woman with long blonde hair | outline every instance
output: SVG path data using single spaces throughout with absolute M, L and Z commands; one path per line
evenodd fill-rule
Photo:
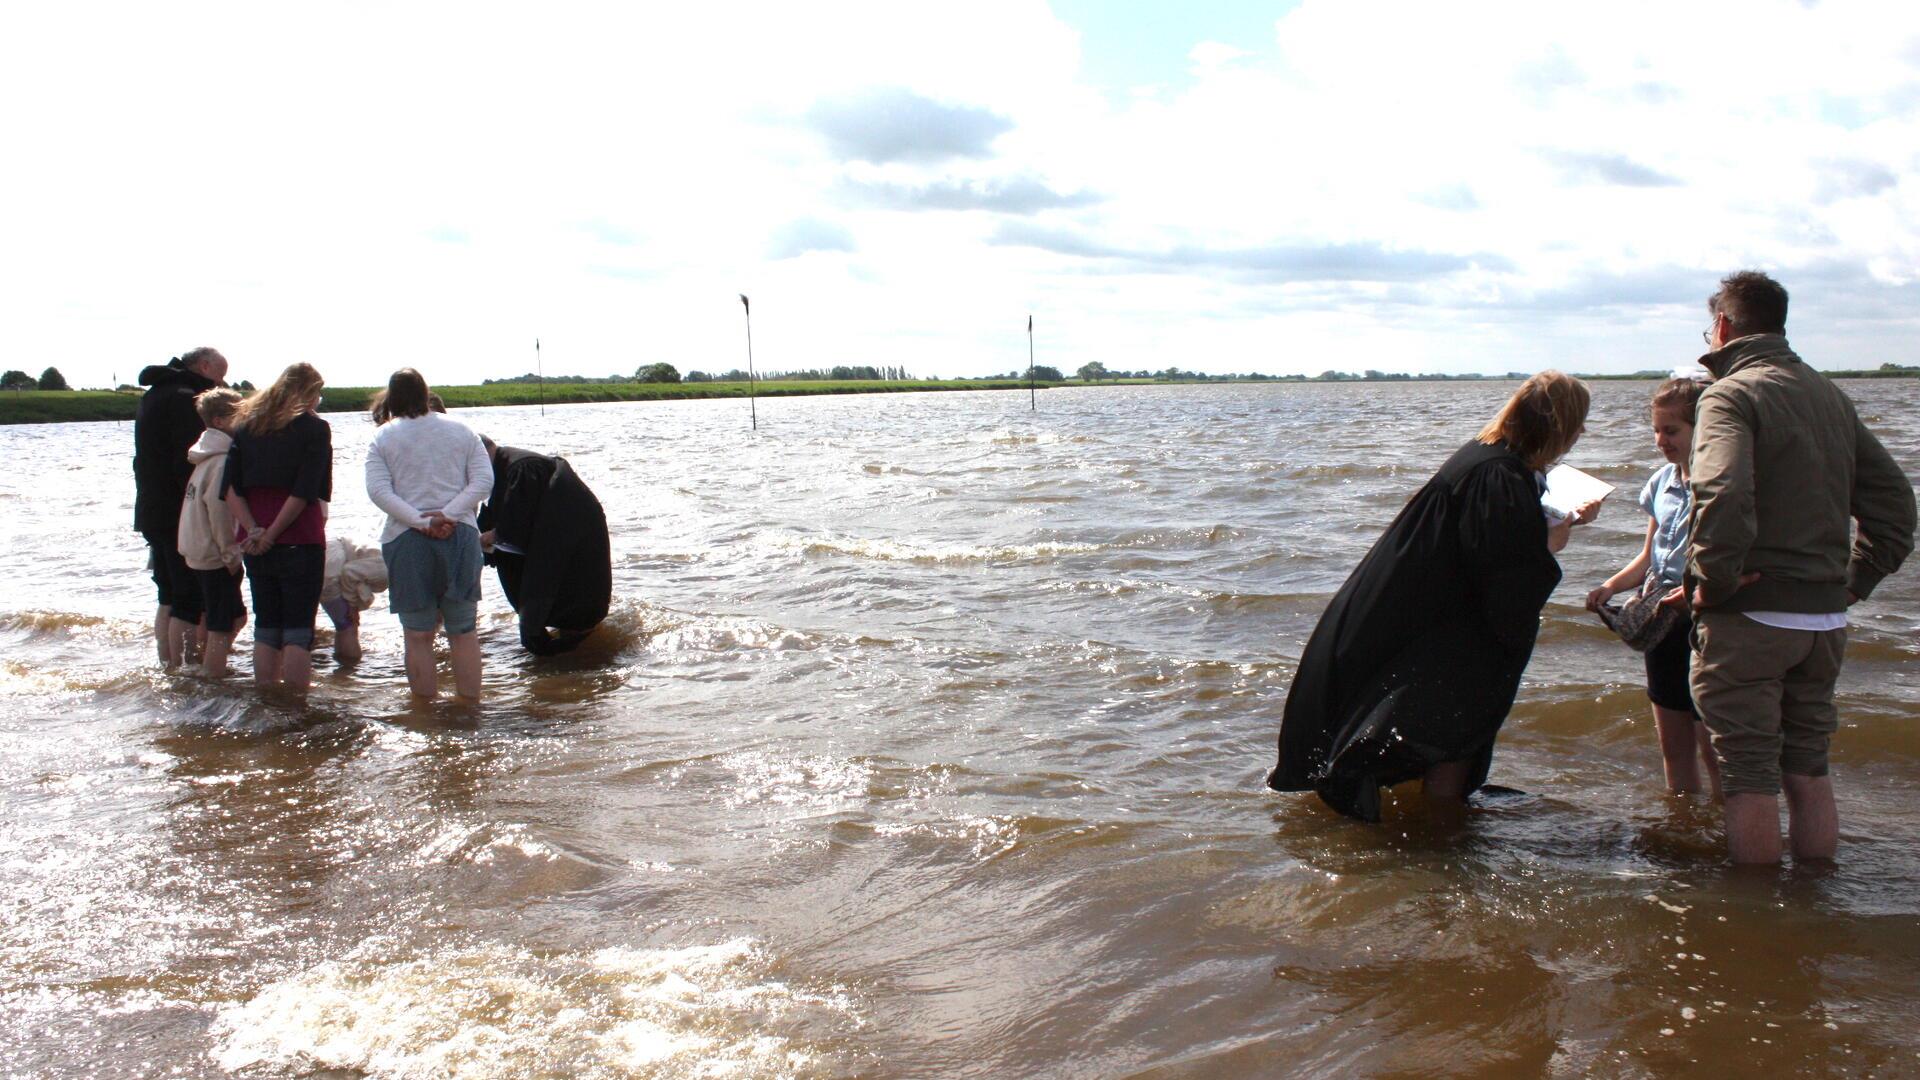
M 1305 649 L 1287 698 L 1279 736 L 1279 761 L 1266 780 L 1276 791 L 1314 790 L 1333 809 L 1367 821 L 1380 819 L 1380 788 L 1422 778 L 1425 795 L 1439 806 L 1457 805 L 1485 782 L 1496 733 L 1505 720 L 1531 653 L 1542 609 L 1561 575 L 1541 502 L 1544 470 L 1573 447 L 1583 430 L 1590 398 L 1583 382 L 1557 371 L 1545 371 L 1525 381 L 1484 428 L 1455 453 L 1402 510 L 1331 601 Z M 1573 520 L 1593 520 L 1598 502 L 1582 507 Z
M 261 686 L 280 684 L 303 691 L 311 682 L 311 650 L 325 564 L 325 505 L 332 497 L 331 428 L 317 413 L 324 382 L 317 370 L 305 362 L 289 365 L 271 385 L 245 399 L 236 411 L 222 490 L 243 539 L 242 552 L 255 608 L 255 681 Z

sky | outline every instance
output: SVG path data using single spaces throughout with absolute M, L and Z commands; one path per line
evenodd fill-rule
M 1029 315 L 1039 364 L 1220 373 L 1638 371 L 1690 365 L 1717 278 L 1743 267 L 1772 271 L 1793 295 L 1788 337 L 1825 369 L 1919 362 L 1920 4 L 1773 1 L 1578 4 L 1349 0 L 1128 5 L 1095 0 L 770 4 L 77 3 L 0 10 L 0 309 L 12 340 L 7 368 L 58 367 L 75 386 L 109 385 L 199 344 L 221 348 L 238 377 L 261 382 L 292 361 L 313 362 L 334 385 L 374 385 L 402 365 L 448 385 L 533 371 L 536 339 L 548 374 L 624 374 L 656 361 L 716 373 L 747 363 L 741 292 L 752 297 L 754 363 L 763 372 L 863 363 L 952 378 L 1024 369 Z

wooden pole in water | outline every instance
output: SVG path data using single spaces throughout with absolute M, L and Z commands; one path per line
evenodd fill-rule
M 750 302 L 746 294 L 739 294 L 746 323 L 746 332 L 747 352 L 749 363 L 750 415 L 753 429 L 757 431 L 757 399 L 755 393 L 755 381 L 751 342 Z
M 1028 319 L 1029 354 L 1030 411 L 1037 411 L 1037 395 L 1034 385 L 1033 319 L 1030 312 Z
M 540 416 L 544 417 L 544 373 L 540 342 L 536 337 L 536 363 L 539 388 Z

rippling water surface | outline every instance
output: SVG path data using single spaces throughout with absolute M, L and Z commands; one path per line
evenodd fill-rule
M 1664 795 L 1638 662 L 1580 609 L 1583 593 L 1635 553 L 1643 524 L 1630 498 L 1658 461 L 1644 426 L 1649 383 L 1603 383 L 1576 462 L 1624 489 L 1600 523 L 1577 534 L 1492 778 L 1529 794 L 1485 801 L 1460 831 L 1432 826 L 1409 800 L 1372 828 L 1261 787 L 1292 668 L 1321 608 L 1400 504 L 1495 408 L 1511 384 L 1153 387 L 1010 393 L 915 394 L 769 401 L 755 435 L 737 401 L 497 409 L 462 416 L 501 442 L 566 453 L 606 503 L 615 534 L 616 613 L 585 649 L 557 662 L 525 657 L 491 578 L 483 611 L 487 701 L 476 713 L 408 706 L 393 618 L 369 612 L 366 661 L 344 671 L 319 649 L 319 684 L 304 704 L 166 674 L 152 663 L 151 593 L 131 519 L 128 424 L 0 428 L 0 990 L 0 1071 L 9 1075 L 1143 1077 L 1262 1075 L 1910 1075 L 1920 1070 L 1920 684 L 1914 679 L 1920 572 L 1900 575 L 1855 613 L 1834 759 L 1844 828 L 1838 869 L 1731 872 L 1714 808 Z M 1920 381 L 1848 384 L 1910 473 L 1920 474 Z M 371 540 L 379 524 L 358 483 L 370 427 L 336 415 L 337 529 Z

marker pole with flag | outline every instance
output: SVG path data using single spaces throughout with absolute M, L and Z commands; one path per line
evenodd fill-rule
M 747 352 L 749 363 L 750 416 L 753 429 L 757 431 L 757 398 L 755 392 L 755 378 L 751 342 L 750 299 L 744 294 L 738 294 L 743 306 L 743 313 L 745 317 Z
M 544 373 L 540 342 L 536 337 L 536 364 L 539 389 L 540 415 L 544 418 Z
M 1034 384 L 1033 320 L 1033 316 L 1029 313 L 1027 330 L 1029 338 L 1029 374 L 1030 396 L 1030 411 L 1037 411 L 1037 394 Z

